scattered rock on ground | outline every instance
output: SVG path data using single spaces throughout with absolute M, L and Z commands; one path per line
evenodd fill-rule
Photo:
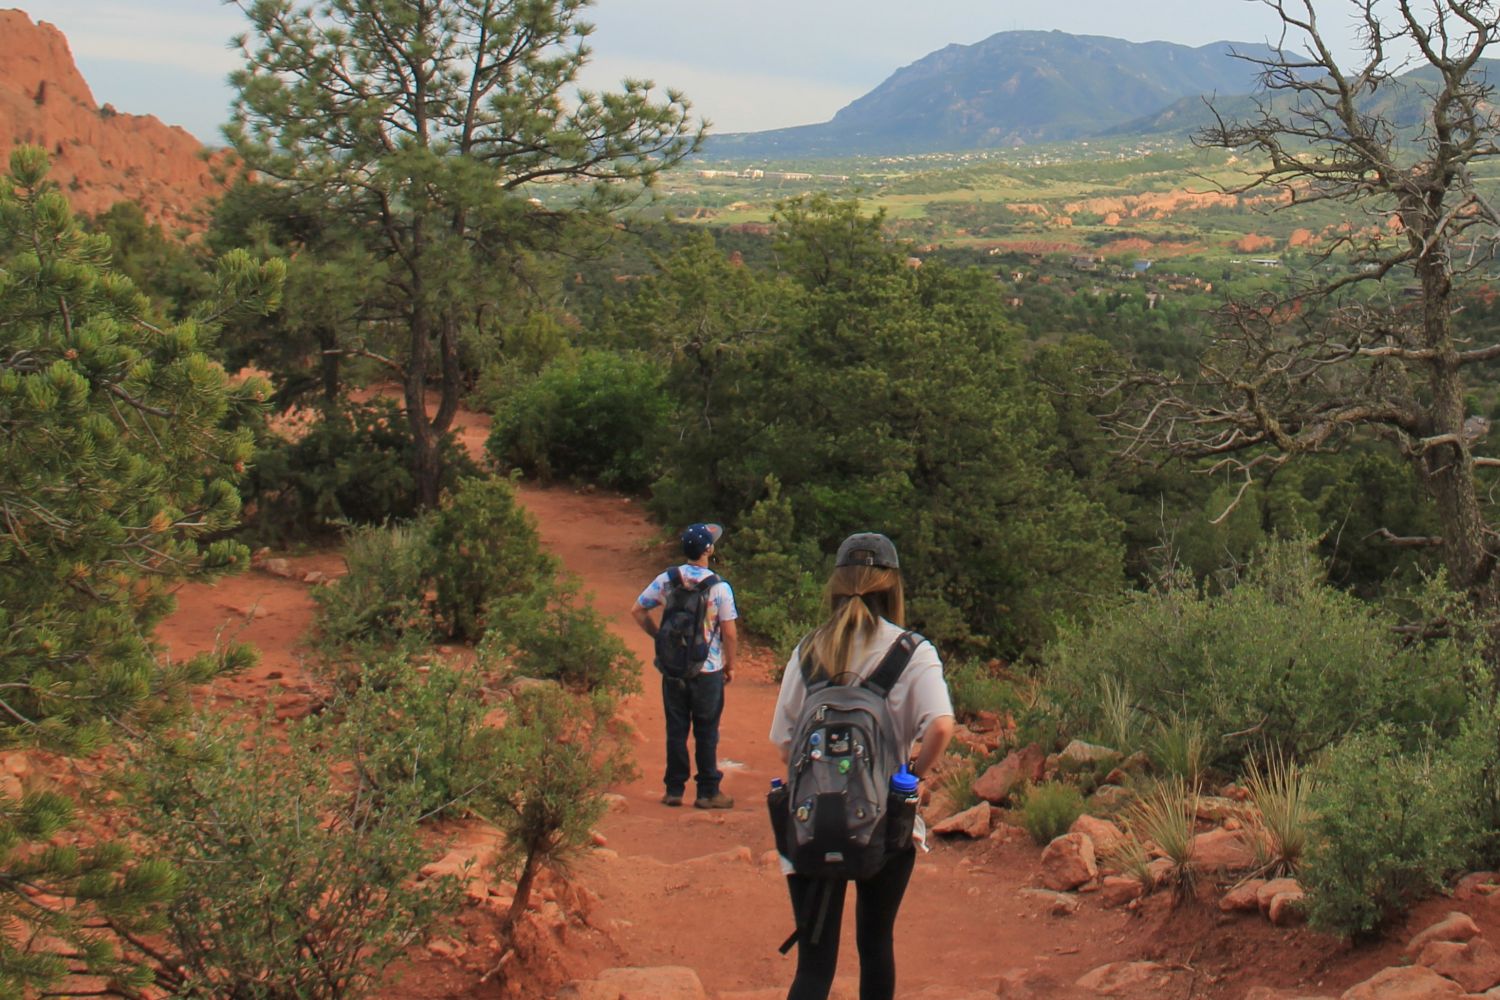
M 707 993 L 697 975 L 692 969 L 679 966 L 666 966 L 650 968 L 615 968 L 604 970 L 594 981 L 574 981 L 558 993 L 558 1000 L 668 1000 L 707 1000 Z
M 1074 771 L 1103 764 L 1111 765 L 1123 759 L 1124 755 L 1117 750 L 1075 739 L 1069 743 L 1058 756 L 1058 764 L 1064 771 Z
M 1350 988 L 1340 995 L 1340 1000 L 1436 1000 L 1443 997 L 1464 995 L 1464 989 L 1456 983 L 1423 966 L 1388 968 Z
M 1074 889 L 1096 877 L 1098 871 L 1092 842 L 1084 834 L 1070 833 L 1056 838 L 1044 849 L 1040 863 L 1043 883 L 1047 888 L 1064 891 Z
M 1181 970 L 1173 969 L 1155 962 L 1143 961 L 1139 962 L 1117 962 L 1101 966 L 1087 973 L 1075 982 L 1078 987 L 1104 996 L 1123 997 L 1158 997 L 1166 995 L 1171 988 L 1175 979 L 1187 974 Z
M 1132 793 L 1126 788 L 1117 784 L 1105 784 L 1098 787 L 1088 801 L 1089 811 L 1094 814 L 1114 815 L 1124 809 L 1133 799 Z
M 1411 955 L 1419 954 L 1428 943 L 1434 941 L 1451 941 L 1464 942 L 1480 935 L 1480 929 L 1471 917 L 1459 911 L 1451 911 L 1440 920 L 1421 931 L 1412 937 L 1405 948 L 1406 954 Z
M 1116 875 L 1108 875 L 1102 881 L 1102 897 L 1106 905 L 1111 906 L 1123 905 L 1143 895 L 1144 887 L 1139 879 L 1130 876 Z
M 1302 887 L 1294 878 L 1276 878 L 1264 882 L 1257 888 L 1257 899 L 1260 910 L 1264 913 L 1268 912 L 1272 899 L 1280 893 L 1294 891 L 1301 891 Z
M 954 815 L 934 825 L 931 832 L 941 835 L 962 835 L 978 839 L 990 834 L 992 806 L 987 802 L 981 802 L 975 806 Z
M 1069 828 L 1069 833 L 1081 833 L 1089 837 L 1094 846 L 1096 854 L 1106 852 L 1123 837 L 1122 831 L 1116 824 L 1108 820 L 1085 814 L 1079 816 Z
M 1277 893 L 1271 900 L 1267 910 L 1267 916 L 1272 924 L 1280 927 L 1291 926 L 1302 923 L 1305 919 L 1305 893 L 1299 889 Z
M 1069 916 L 1077 912 L 1081 903 L 1079 898 L 1073 894 L 1044 889 L 1022 888 L 1019 894 L 1044 906 L 1049 914 L 1055 916 Z
M 999 805 L 1005 804 L 1013 793 L 1027 783 L 1037 781 L 1041 776 L 1045 755 L 1041 747 L 1035 743 L 1010 753 L 999 763 L 988 768 L 974 783 L 973 790 L 979 797 L 992 804 Z
M 1240 912 L 1259 911 L 1260 905 L 1257 893 L 1267 880 L 1263 879 L 1252 879 L 1231 888 L 1219 901 L 1220 910 L 1226 912 Z
M 1475 938 L 1466 942 L 1444 941 L 1431 941 L 1421 951 L 1417 964 L 1430 968 L 1439 974 L 1458 983 L 1471 993 L 1482 993 L 1500 984 L 1500 951 L 1481 938 Z
M 1194 836 L 1192 843 L 1192 857 L 1195 864 L 1207 871 L 1242 871 L 1255 866 L 1255 854 L 1239 832 L 1218 828 Z

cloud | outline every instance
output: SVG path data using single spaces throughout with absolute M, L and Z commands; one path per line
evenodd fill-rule
M 596 57 L 582 71 L 580 84 L 594 90 L 616 90 L 624 77 L 651 79 L 663 93 L 667 86 L 682 91 L 692 103 L 694 114 L 711 120 L 713 133 L 753 131 L 822 122 L 868 89 L 811 78 L 728 71 L 679 62 L 633 58 Z

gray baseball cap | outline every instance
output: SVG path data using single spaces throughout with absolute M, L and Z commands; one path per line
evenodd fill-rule
M 896 548 L 889 538 L 882 534 L 870 532 L 862 532 L 851 535 L 843 541 L 838 550 L 836 561 L 837 567 L 860 565 L 866 565 L 884 568 L 900 568 Z

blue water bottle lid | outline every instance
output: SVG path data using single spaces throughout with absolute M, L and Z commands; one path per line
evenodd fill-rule
M 890 782 L 892 790 L 900 794 L 909 795 L 915 793 L 918 787 L 919 780 L 917 776 L 911 773 L 904 764 L 891 778 Z
M 773 778 L 770 783 L 771 789 L 774 790 L 783 787 L 784 783 L 783 779 L 777 778 Z

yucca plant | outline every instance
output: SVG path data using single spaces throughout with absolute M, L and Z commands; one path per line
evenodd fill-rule
M 1257 858 L 1257 874 L 1275 876 L 1293 874 L 1299 867 L 1307 846 L 1312 816 L 1311 810 L 1312 776 L 1279 751 L 1270 751 L 1252 766 L 1244 779 L 1255 809 L 1246 815 L 1252 829 L 1252 840 Z
M 1143 733 L 1143 720 L 1141 712 L 1135 708 L 1128 685 L 1106 675 L 1102 682 L 1099 705 L 1101 717 L 1096 736 L 1101 743 L 1128 755 L 1139 746 Z
M 1125 814 L 1124 819 L 1128 832 L 1139 842 L 1154 846 L 1157 852 L 1171 862 L 1172 868 L 1167 871 L 1165 880 L 1172 883 L 1177 896 L 1183 896 L 1190 890 L 1194 874 L 1192 857 L 1195 820 L 1198 796 L 1196 790 L 1181 778 L 1176 776 L 1159 780 L 1142 789 Z
M 1134 832 L 1127 831 L 1124 835 L 1118 838 L 1102 853 L 1106 868 L 1113 870 L 1124 876 L 1133 878 L 1140 882 L 1144 893 L 1149 893 L 1155 889 L 1155 880 L 1151 868 L 1152 857 L 1149 848 Z
M 974 785 L 979 773 L 979 758 L 970 755 L 960 764 L 940 776 L 936 783 L 938 792 L 946 796 L 955 812 L 961 812 L 979 804 L 980 798 L 974 790 Z
M 1177 778 L 1195 790 L 1199 787 L 1208 757 L 1208 739 L 1202 724 L 1196 719 L 1175 712 L 1158 722 L 1157 727 L 1148 744 L 1147 750 L 1153 764 L 1162 774 Z

